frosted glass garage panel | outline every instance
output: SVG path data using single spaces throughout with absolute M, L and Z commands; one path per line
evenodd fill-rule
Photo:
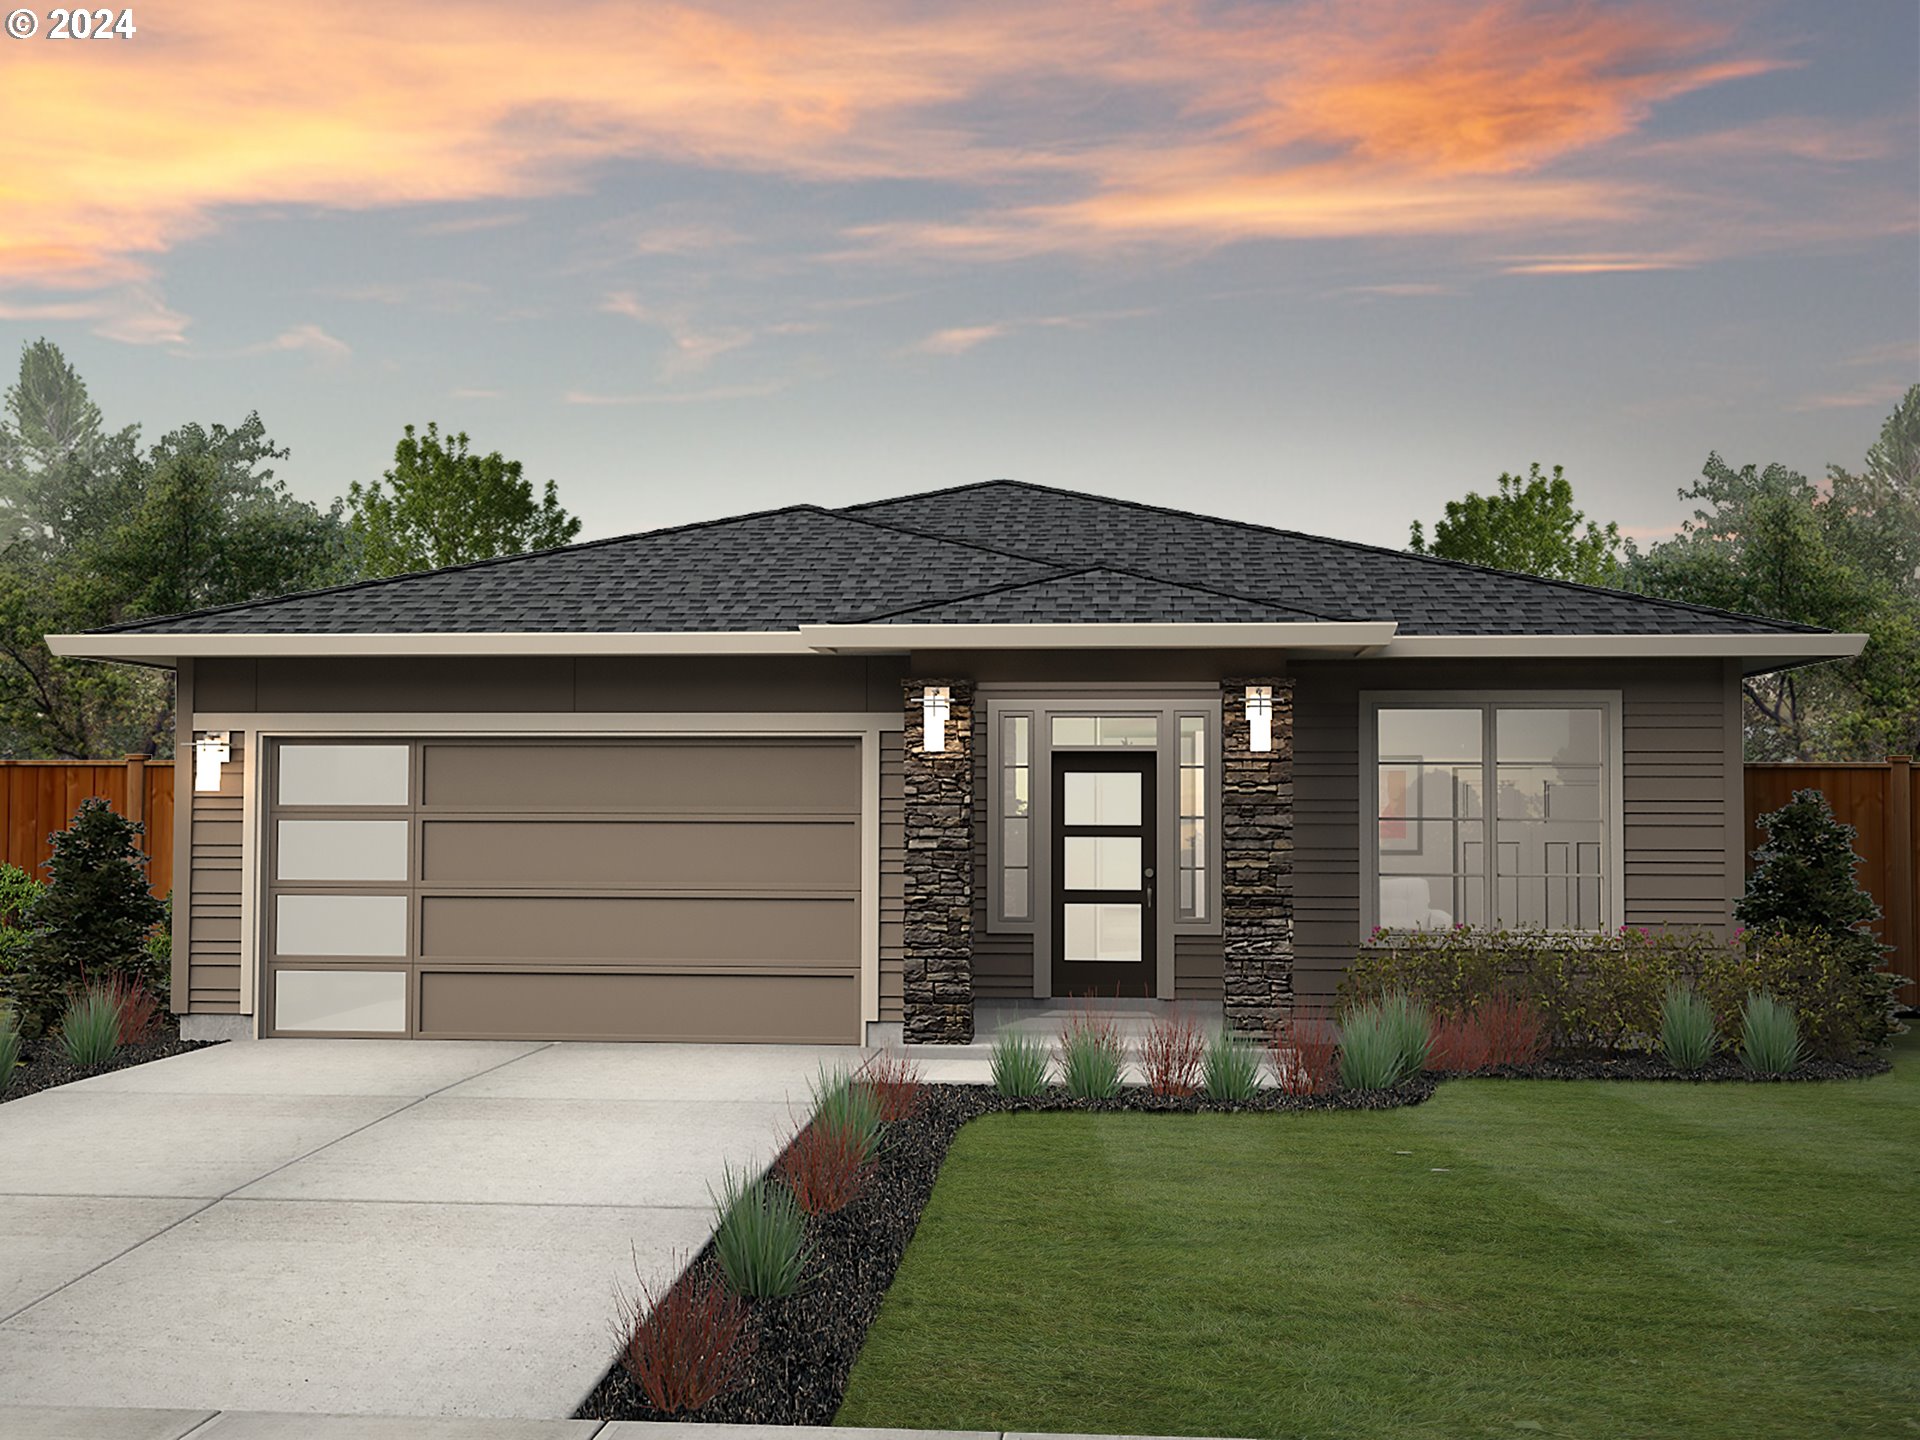
M 1137 904 L 1064 904 L 1064 960 L 1075 962 L 1136 962 L 1142 959 L 1142 907 Z
M 284 806 L 400 806 L 409 803 L 409 747 L 405 745 L 371 745 L 291 744 L 280 747 L 277 803 Z
M 276 875 L 281 881 L 354 882 L 404 882 L 408 877 L 408 822 L 404 820 L 280 820 L 277 825 Z
M 403 895 L 280 895 L 276 901 L 276 953 L 289 956 L 400 957 L 407 954 L 408 898 Z
M 275 1030 L 293 1031 L 405 1033 L 408 974 L 404 971 L 318 970 L 280 970 L 275 975 Z

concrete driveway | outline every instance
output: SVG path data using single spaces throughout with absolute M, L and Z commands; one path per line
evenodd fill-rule
M 817 1069 L 859 1060 L 850 1048 L 282 1040 L 232 1043 L 0 1104 L 0 1405 L 86 1405 L 385 1414 L 564 1417 L 585 1397 L 609 1362 L 614 1283 L 665 1279 L 706 1241 L 712 1216 L 708 1193 L 726 1163 L 762 1167 L 793 1133 Z

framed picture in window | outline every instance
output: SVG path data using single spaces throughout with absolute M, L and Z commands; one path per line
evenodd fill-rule
M 1420 784 L 1421 763 L 1418 759 L 1382 758 L 1379 767 L 1379 813 L 1378 824 L 1379 850 L 1384 853 L 1412 853 L 1421 850 L 1419 827 L 1421 816 Z

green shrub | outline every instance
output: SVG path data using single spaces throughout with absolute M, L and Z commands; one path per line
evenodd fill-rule
M 121 1009 L 114 996 L 106 987 L 95 984 L 70 1001 L 60 1021 L 60 1042 L 70 1061 L 78 1068 L 90 1070 L 105 1064 L 118 1048 L 121 1018 Z
M 783 1188 L 764 1179 L 752 1179 L 728 1166 L 723 1172 L 721 1193 L 714 1197 L 718 1218 L 714 1234 L 715 1255 L 731 1289 L 744 1298 L 764 1300 L 788 1296 L 797 1288 L 811 1251 L 806 1241 L 804 1217 L 794 1197 Z
M 10 1010 L 0 1007 L 0 1096 L 3 1096 L 20 1056 L 22 1040 L 17 1022 Z
M 1400 1056 L 1399 1079 L 1418 1074 L 1427 1067 L 1432 1045 L 1432 1020 L 1428 1007 L 1403 991 L 1396 991 L 1383 998 L 1380 1007 L 1382 1023 Z
M 1711 1007 L 1696 989 L 1674 981 L 1669 986 L 1662 1003 L 1661 1045 L 1666 1058 L 1678 1069 L 1691 1071 L 1701 1069 L 1711 1057 L 1716 1045 L 1717 1031 Z
M 1251 1041 L 1222 1029 L 1209 1040 L 1202 1064 L 1202 1089 L 1208 1099 L 1223 1102 L 1247 1102 L 1256 1098 L 1260 1090 L 1261 1051 Z
M 872 1089 L 856 1082 L 844 1069 L 829 1073 L 822 1068 L 812 1086 L 812 1123 L 825 1131 L 846 1136 L 861 1164 L 870 1163 L 879 1151 L 882 1126 L 880 1104 Z
M 147 943 L 154 930 L 165 920 L 167 906 L 149 891 L 146 876 L 147 858 L 138 845 L 142 827 L 125 819 L 98 797 L 83 801 L 70 828 L 53 834 L 48 885 L 24 913 L 34 937 L 8 981 L 27 1033 L 37 1033 L 87 981 L 118 975 L 143 982 L 157 997 L 165 998 L 171 975 L 157 971 Z
M 1748 995 L 1742 1017 L 1740 1055 L 1743 1065 L 1757 1074 L 1775 1076 L 1790 1074 L 1798 1065 L 1803 1054 L 1799 1027 L 1792 1010 L 1769 994 L 1757 991 Z
M 1078 1099 L 1108 1099 L 1117 1095 L 1121 1087 L 1123 1048 L 1113 1021 L 1105 1017 L 1083 1012 L 1072 1017 L 1062 1031 L 1060 1044 L 1062 1080 L 1069 1094 Z
M 1017 1033 L 1007 1033 L 997 1038 L 992 1047 L 990 1061 L 991 1082 L 997 1094 L 1011 1098 L 1032 1098 L 1039 1095 L 1047 1084 L 1049 1059 L 1046 1045 L 1036 1038 Z
M 1400 1078 L 1401 1055 L 1400 1042 L 1386 1022 L 1379 1002 L 1369 1001 L 1352 1006 L 1343 1017 L 1339 1063 L 1340 1080 L 1344 1088 L 1358 1090 L 1377 1090 L 1389 1088 Z
M 0 978 L 14 970 L 32 942 L 32 931 L 24 916 L 46 887 L 20 867 L 0 863 Z
M 1697 981 L 1723 1036 L 1738 1031 L 1748 992 L 1765 992 L 1791 1007 L 1797 1018 L 1808 1053 L 1842 1060 L 1882 1043 L 1899 1028 L 1891 1017 L 1898 976 L 1860 968 L 1858 947 L 1818 931 L 1748 932 L 1705 966 Z

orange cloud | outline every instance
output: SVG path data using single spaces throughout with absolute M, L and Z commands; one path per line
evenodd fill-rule
M 955 225 L 865 231 L 864 241 L 1009 253 L 1140 240 L 1208 243 L 1251 236 L 1459 233 L 1632 214 L 1635 198 L 1618 184 L 1543 176 L 1544 166 L 1630 133 L 1659 101 L 1770 67 L 1765 58 L 1726 55 L 1727 34 L 1664 9 L 1490 0 L 1330 0 L 1288 8 L 1215 7 L 1196 0 L 1139 0 L 1099 7 L 995 3 L 942 7 L 850 0 L 806 4 L 582 4 L 546 11 L 508 0 L 443 0 L 412 20 L 373 0 L 306 0 L 265 12 L 244 0 L 202 0 L 145 18 L 136 39 L 70 46 L 28 42 L 0 47 L 0 126 L 10 157 L 0 180 L 0 284 L 82 289 L 142 280 L 155 257 L 248 206 L 364 208 L 525 199 L 590 184 L 596 163 L 629 156 L 814 180 L 911 177 L 964 182 L 983 196 L 979 215 Z M 1045 100 L 1069 84 L 1114 97 L 1096 110 Z M 511 223 L 511 214 L 451 222 L 452 229 Z

